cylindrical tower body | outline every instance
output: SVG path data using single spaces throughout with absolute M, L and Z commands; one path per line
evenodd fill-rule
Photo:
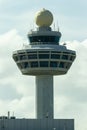
M 51 118 L 52 119 L 54 115 L 53 112 L 53 76 L 49 75 L 43 75 L 41 76 L 36 76 L 36 109 L 37 113 L 36 111 L 37 115 L 37 119 Z

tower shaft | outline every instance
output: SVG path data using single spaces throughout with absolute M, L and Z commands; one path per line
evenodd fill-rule
M 52 119 L 54 115 L 53 112 L 53 76 L 51 75 L 39 75 L 41 76 L 36 76 L 36 109 L 37 113 L 36 111 L 37 115 L 37 119 L 41 119 L 48 118 Z

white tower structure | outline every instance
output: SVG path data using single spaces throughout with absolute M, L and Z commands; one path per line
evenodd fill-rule
M 23 49 L 13 52 L 13 58 L 15 61 L 19 69 L 21 70 L 22 74 L 27 75 L 35 76 L 36 78 L 36 107 L 37 119 L 42 119 L 46 118 L 53 119 L 54 117 L 54 112 L 53 108 L 54 104 L 53 97 L 53 76 L 56 75 L 62 75 L 67 73 L 71 66 L 76 56 L 76 55 L 75 51 L 67 49 L 67 47 L 63 45 L 60 45 L 59 42 L 61 35 L 62 34 L 58 31 L 53 31 L 51 27 L 50 27 L 53 21 L 53 16 L 51 12 L 45 9 L 43 9 L 37 13 L 35 19 L 37 26 L 38 26 L 36 31 L 31 31 L 28 33 L 28 37 L 30 42 L 31 43 L 23 48 Z

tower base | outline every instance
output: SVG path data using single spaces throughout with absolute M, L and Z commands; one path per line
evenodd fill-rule
M 74 130 L 74 119 L 2 119 L 4 120 L 0 119 L 0 130 L 4 130 L 2 129 L 9 130 Z

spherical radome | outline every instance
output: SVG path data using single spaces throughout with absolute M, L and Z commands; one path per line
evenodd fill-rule
M 45 26 L 50 26 L 51 25 L 53 21 L 53 15 L 52 14 L 49 10 L 43 9 L 42 10 L 36 13 L 35 20 L 36 24 L 40 27 Z

